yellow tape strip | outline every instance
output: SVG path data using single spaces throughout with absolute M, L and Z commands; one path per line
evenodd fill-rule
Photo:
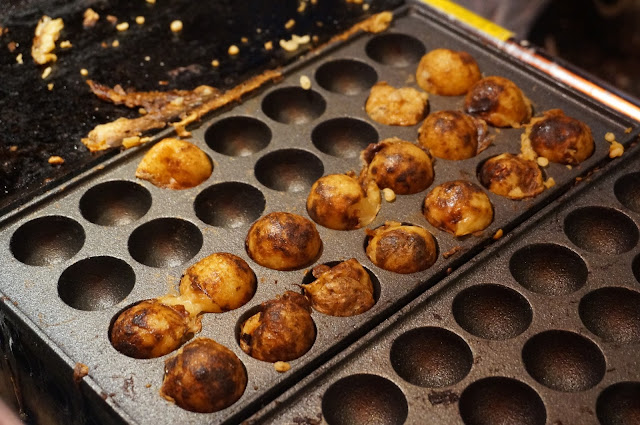
M 440 11 L 453 16 L 458 20 L 478 30 L 500 40 L 505 41 L 513 37 L 514 33 L 480 16 L 449 0 L 422 0 L 423 2 Z

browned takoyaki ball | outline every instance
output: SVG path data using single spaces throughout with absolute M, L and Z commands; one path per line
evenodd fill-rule
M 536 196 L 544 190 L 544 186 L 542 173 L 536 161 L 524 159 L 508 153 L 505 153 L 489 159 L 482 165 L 479 174 L 480 182 L 492 192 L 498 195 L 513 199 L 521 199 Z
M 437 250 L 435 241 L 430 233 L 422 227 L 411 225 L 404 225 L 400 223 L 388 221 L 384 225 L 373 230 L 367 230 L 368 241 L 366 249 L 366 253 L 370 260 L 380 268 L 402 274 L 412 273 L 427 269 L 436 261 Z
M 181 297 L 198 306 L 201 313 L 219 313 L 239 308 L 250 300 L 256 291 L 257 283 L 256 276 L 249 266 L 241 257 L 228 253 L 214 253 L 189 267 L 182 278 L 180 284 Z
M 526 131 L 526 135 L 529 139 L 533 148 L 537 154 L 546 158 L 552 162 L 573 165 L 578 164 L 590 157 L 594 150 L 594 142 L 590 128 L 585 123 L 565 115 L 561 109 L 555 109 L 544 112 L 543 117 L 534 118 Z
M 416 79 L 417 83 L 421 88 L 430 93 L 447 96 L 455 96 L 465 94 L 473 84 L 480 80 L 481 74 L 478 65 L 471 55 L 463 51 L 455 51 L 447 49 L 436 49 L 429 52 L 422 57 L 418 66 L 416 74 Z
M 262 217 L 251 226 L 245 241 L 246 250 L 250 257 L 259 264 L 270 269 L 281 270 L 292 270 L 304 267 L 314 262 L 321 252 L 322 242 L 314 223 L 303 217 L 295 214 L 284 212 L 273 212 Z
M 173 351 L 179 347 L 201 329 L 201 324 L 199 318 L 190 315 L 181 304 L 170 306 L 163 304 L 156 299 L 142 301 L 125 310 L 117 318 L 110 329 L 110 339 L 113 346 L 122 353 L 133 358 L 153 358 L 162 356 Z
M 490 76 L 480 80 L 470 89 L 465 98 L 465 111 L 468 113 L 483 119 L 495 127 L 517 127 L 528 122 L 530 120 L 532 112 L 531 102 L 516 84 L 505 78 L 497 76 Z
M 212 173 L 213 167 L 209 157 L 198 147 L 188 142 L 172 138 L 166 138 L 155 145 L 146 153 L 136 170 L 136 177 L 146 180 L 159 187 L 178 190 L 192 188 L 207 180 Z
M 302 286 L 306 296 L 310 299 L 312 307 L 318 312 L 333 316 L 344 317 L 356 315 L 366 312 L 375 304 L 373 284 L 368 273 L 356 259 L 352 258 L 346 261 L 341 262 L 333 267 L 322 265 L 315 267 L 312 272 L 316 280 L 308 284 Z
M 247 382 L 247 376 L 245 368 L 240 359 L 228 348 L 210 339 L 204 338 L 197 338 L 180 349 L 176 355 L 166 360 L 164 379 L 160 392 L 161 396 L 186 410 L 203 413 L 211 413 L 227 408 L 237 401 L 243 395 Z
M 482 189 L 471 182 L 459 180 L 444 183 L 434 188 L 425 198 L 423 206 L 423 214 L 431 225 L 459 237 L 483 230 L 490 225 L 493 219 L 493 207 L 488 197 Z
M 487 123 L 480 119 L 458 111 L 438 111 L 428 116 L 419 129 L 419 143 L 428 149 L 433 156 L 449 160 L 461 160 L 471 158 L 488 146 L 490 140 Z
M 259 312 L 252 316 L 243 323 L 240 330 L 240 345 L 243 351 L 256 359 L 269 362 L 288 361 L 298 358 L 307 352 L 314 343 L 316 334 L 315 325 L 311 316 L 311 306 L 308 299 L 299 293 L 288 291 L 281 296 L 261 304 Z
M 411 126 L 416 124 L 422 120 L 427 113 L 428 94 L 409 87 L 404 87 L 397 89 L 384 82 L 378 82 L 371 89 L 369 97 L 366 102 L 365 109 L 371 119 L 382 124 L 400 126 Z
M 375 180 L 379 188 L 390 188 L 397 194 L 411 194 L 420 192 L 426 189 L 433 181 L 433 167 L 429 155 L 422 149 L 413 143 L 396 138 L 390 138 L 374 144 L 370 144 L 362 153 L 362 158 L 367 166 L 366 172 L 370 179 Z
M 317 223 L 325 227 L 337 230 L 351 230 L 365 226 L 374 220 L 380 208 L 381 202 L 380 191 L 374 180 L 368 179 L 357 180 L 354 176 L 345 174 L 332 174 L 320 178 L 312 186 L 306 202 L 307 211 L 312 219 Z

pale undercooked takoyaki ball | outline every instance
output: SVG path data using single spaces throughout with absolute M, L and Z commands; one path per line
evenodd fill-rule
M 322 242 L 314 223 L 303 217 L 295 214 L 284 212 L 274 212 L 262 217 L 251 226 L 245 241 L 246 250 L 250 257 L 259 264 L 270 269 L 281 270 L 292 270 L 304 267 L 314 262 L 321 252 Z
M 160 393 L 165 398 L 186 410 L 203 413 L 209 413 L 218 411 L 230 406 L 238 400 L 244 392 L 247 382 L 247 376 L 245 368 L 240 359 L 228 348 L 210 339 L 204 338 L 197 338 L 180 349 L 176 355 L 166 360 L 164 378 Z
M 341 174 L 332 174 L 320 178 L 311 187 L 306 204 L 308 215 L 317 223 L 328 228 L 338 230 L 351 230 L 365 226 L 374 220 L 381 206 L 380 190 L 374 180 L 366 179 L 360 181 L 351 175 Z
M 366 249 L 366 253 L 370 260 L 380 268 L 402 274 L 412 273 L 427 269 L 436 261 L 437 250 L 434 238 L 428 231 L 421 227 L 413 225 L 406 225 L 396 222 L 386 222 L 383 226 L 367 231 L 368 240 Z
M 400 126 L 411 126 L 416 124 L 422 120 L 427 113 L 428 94 L 409 87 L 404 87 L 396 89 L 385 82 L 378 82 L 371 89 L 369 97 L 366 102 L 365 109 L 371 119 L 382 124 Z
M 455 51 L 447 49 L 436 49 L 429 52 L 422 57 L 418 66 L 416 74 L 416 79 L 417 83 L 421 88 L 430 93 L 447 96 L 455 96 L 465 94 L 473 84 L 480 80 L 481 74 L 478 65 L 471 55 L 462 51 Z
M 483 230 L 490 225 L 493 219 L 493 207 L 488 197 L 481 188 L 470 182 L 460 180 L 447 182 L 436 187 L 425 197 L 423 208 L 423 214 L 430 224 L 435 227 L 453 234 L 458 237 Z
M 488 159 L 482 166 L 479 173 L 480 182 L 492 192 L 498 195 L 513 199 L 521 199 L 536 196 L 544 190 L 544 185 L 542 173 L 536 161 L 523 159 L 517 156 L 507 153 Z
M 564 114 L 562 110 L 555 109 L 544 112 L 544 116 L 533 119 L 531 125 L 527 128 L 526 133 L 535 152 L 553 162 L 572 165 L 577 165 L 591 156 L 594 150 L 594 142 L 590 128 L 585 123 Z
M 423 149 L 412 143 L 396 138 L 390 138 L 374 144 L 370 144 L 362 153 L 362 158 L 367 166 L 367 175 L 376 182 L 379 188 L 390 188 L 397 194 L 411 194 L 420 192 L 426 189 L 433 181 L 433 167 L 430 157 Z
M 489 144 L 488 125 L 483 120 L 458 111 L 438 111 L 428 116 L 419 129 L 419 143 L 428 149 L 433 156 L 449 160 L 461 160 L 473 157 Z
M 488 123 L 496 127 L 517 127 L 528 122 L 530 120 L 532 112 L 531 102 L 516 84 L 505 78 L 497 76 L 490 76 L 480 80 L 470 89 L 465 98 L 465 111 L 484 120 Z
M 311 316 L 311 306 L 308 299 L 299 293 L 288 291 L 281 296 L 261 304 L 259 312 L 249 318 L 241 325 L 239 341 L 243 351 L 256 359 L 269 362 L 288 361 L 298 358 L 307 352 L 312 346 L 315 340 L 316 332 L 315 325 Z

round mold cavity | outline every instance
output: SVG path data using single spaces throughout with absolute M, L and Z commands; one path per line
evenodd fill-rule
M 463 379 L 470 371 L 473 363 L 473 356 L 471 350 L 463 339 L 451 331 L 436 327 L 424 327 L 409 330 L 394 340 L 390 353 L 391 364 L 398 375 L 408 382 L 422 387 L 435 388 L 448 386 L 456 383 Z
M 130 224 L 144 216 L 150 208 L 152 203 L 152 197 L 149 191 L 140 184 L 128 181 L 109 181 L 95 186 L 86 191 L 82 197 L 79 204 L 80 210 L 84 218 L 92 223 L 104 226 L 113 226 Z
M 640 423 L 640 382 L 622 382 L 611 385 L 602 392 L 598 398 L 596 404 L 596 414 L 601 425 L 635 425 Z
M 73 219 L 62 216 L 46 216 L 29 221 L 18 228 L 11 237 L 10 244 L 11 251 L 16 259 L 25 264 L 35 266 L 47 266 L 61 263 L 73 257 L 84 246 L 85 234 L 83 227 Z
M 394 67 L 405 67 L 417 63 L 426 52 L 424 45 L 417 39 L 409 35 L 397 33 L 378 35 L 371 39 L 367 44 L 365 49 L 368 56 L 377 62 Z
M 527 385 L 515 379 L 500 377 L 488 377 L 475 382 L 466 388 L 460 397 L 459 408 L 463 422 L 467 425 L 510 425 L 514 424 L 525 425 L 544 425 L 546 421 L 546 410 L 544 404 L 536 391 Z
M 540 294 L 557 296 L 569 294 L 583 287 L 587 280 L 588 274 L 587 266 L 580 256 L 568 248 L 555 244 L 545 243 L 529 245 L 516 251 L 511 257 L 509 267 L 512 275 L 518 283 L 529 290 Z
M 311 153 L 303 150 L 295 149 L 284 149 L 269 153 L 258 160 L 255 166 L 255 174 L 258 181 L 267 187 L 277 191 L 290 192 L 299 192 L 308 191 L 316 180 L 320 178 L 324 172 L 324 168 L 321 160 Z
M 631 219 L 623 213 L 611 208 L 590 206 L 575 210 L 566 217 L 564 223 L 564 230 L 569 239 L 577 246 L 593 253 L 611 255 L 627 252 L 637 245 L 639 235 L 637 227 Z
M 300 87 L 287 87 L 272 91 L 262 100 L 262 108 L 264 113 L 270 118 L 281 123 L 297 125 L 304 124 L 312 121 L 324 113 L 326 107 L 326 103 L 323 97 L 317 92 L 313 90 L 306 90 Z
M 533 313 L 528 301 L 516 291 L 501 285 L 493 284 L 484 284 L 466 288 L 456 296 L 453 302 L 452 309 L 454 317 L 458 324 L 469 333 L 482 338 L 494 340 L 506 340 L 521 334 L 528 328 L 532 320 Z
M 622 205 L 631 210 L 640 213 L 640 172 L 635 172 L 621 177 L 616 182 L 614 186 L 614 191 L 615 195 Z
M 63 272 L 58 281 L 58 296 L 68 305 L 79 310 L 89 311 L 104 310 L 122 301 L 133 289 L 135 282 L 135 274 L 131 266 L 121 259 L 107 256 L 99 256 L 81 260 L 70 266 Z
M 266 203 L 264 196 L 258 189 L 248 184 L 237 182 L 226 182 L 214 185 L 202 191 L 196 198 L 194 204 L 194 210 L 199 219 L 212 226 L 227 228 L 236 228 L 252 222 L 259 218 L 264 210 Z
M 215 123 L 207 129 L 205 136 L 205 140 L 208 146 L 213 150 L 217 152 L 228 156 L 241 157 L 248 156 L 257 152 L 265 148 L 270 142 L 272 137 L 272 133 L 270 129 L 266 124 L 259 120 L 254 118 L 242 116 L 236 116 L 223 119 Z
M 371 280 L 373 286 L 374 292 L 373 297 L 375 302 L 377 303 L 380 297 L 381 291 L 381 286 L 379 281 L 377 277 L 373 272 L 363 265 L 363 267 L 368 274 Z M 305 274 L 301 283 L 302 284 L 307 284 L 311 283 L 317 279 L 313 275 L 313 269 L 309 269 Z M 339 264 L 342 261 L 330 261 L 322 264 L 329 267 L 333 267 Z
M 361 120 L 350 118 L 336 118 L 324 122 L 315 127 L 311 136 L 314 146 L 322 152 L 336 157 L 345 158 L 357 158 L 360 154 L 369 144 L 378 142 L 379 138 L 377 131 L 369 124 Z
M 376 82 L 378 78 L 376 71 L 370 66 L 362 62 L 350 59 L 339 59 L 324 64 L 317 69 L 315 76 L 316 80 L 321 87 L 329 91 L 345 95 L 357 95 L 370 89 Z
M 600 382 L 604 375 L 606 367 L 605 358 L 596 344 L 581 335 L 569 331 L 550 330 L 536 335 L 527 341 L 523 348 L 522 355 L 525 367 L 530 375 L 540 383 L 554 390 L 566 392 L 577 392 L 586 390 L 591 388 Z
M 203 245 L 203 237 L 199 229 L 193 224 L 187 221 L 175 218 L 159 218 L 141 225 L 133 231 L 129 238 L 128 245 L 131 256 L 137 261 L 145 265 L 159 268 L 180 266 L 195 256 Z
M 626 344 L 640 343 L 640 293 L 622 287 L 607 287 L 595 290 L 584 296 L 579 304 L 579 314 L 585 326 L 592 332 L 607 342 Z
M 329 425 L 372 425 L 376 424 L 395 425 L 400 425 L 404 423 L 408 414 L 408 405 L 405 397 L 401 390 L 392 382 L 385 378 L 370 374 L 356 374 L 341 379 L 329 387 L 322 398 L 322 413 L 324 418 Z

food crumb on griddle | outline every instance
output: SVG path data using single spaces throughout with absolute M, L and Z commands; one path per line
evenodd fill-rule
M 55 155 L 48 157 L 48 163 L 52 165 L 59 165 L 64 164 L 65 160 L 62 157 Z
M 554 178 L 553 180 L 553 177 L 550 177 L 543 182 L 544 187 L 548 189 L 556 185 Z
M 182 31 L 183 27 L 183 25 L 182 21 L 178 20 L 175 20 L 171 22 L 170 27 L 171 31 L 175 33 Z
M 60 48 L 67 49 L 72 47 L 72 43 L 68 40 L 63 40 L 65 41 L 61 41 L 59 45 Z
M 267 50 L 268 51 L 273 49 L 273 42 L 271 41 L 266 41 L 264 45 L 265 50 Z
M 228 54 L 232 56 L 236 55 L 239 53 L 239 49 L 238 46 L 234 45 L 230 45 L 228 49 Z
M 88 70 L 85 68 L 83 68 L 80 70 L 80 74 L 83 76 L 88 76 Z
M 116 29 L 121 32 L 125 31 L 129 29 L 129 23 L 127 22 L 122 22 L 116 25 Z
M 143 16 L 138 16 L 135 18 L 135 22 L 139 25 L 143 25 L 145 22 L 145 17 Z
M 385 189 L 382 189 L 383 196 L 385 200 L 385 201 L 390 203 L 395 201 L 396 197 L 395 193 L 392 189 L 388 188 L 383 188 Z
M 282 361 L 278 361 L 274 363 L 274 368 L 277 372 L 282 373 L 289 371 L 291 368 L 290 364 L 287 362 Z
M 245 44 L 249 42 L 247 41 L 249 41 L 247 37 L 241 37 L 241 42 Z
M 536 160 L 539 166 L 542 167 L 546 167 L 549 165 L 549 161 L 547 158 L 543 157 L 538 157 Z
M 609 152 L 609 158 L 613 158 L 620 157 L 624 152 L 624 146 L 616 141 L 615 134 L 611 132 L 607 132 L 604 137 L 606 141 L 610 143 Z
M 214 67 L 218 67 L 220 64 L 221 63 L 217 60 L 212 60 L 211 65 Z
M 19 44 L 14 41 L 9 41 L 11 42 L 7 43 L 7 47 L 10 53 L 12 53 L 15 51 Z
M 16 62 L 21 65 L 24 63 L 23 60 L 23 54 L 21 53 L 16 56 Z
M 304 75 L 303 74 L 300 78 L 300 86 L 305 90 L 309 90 L 311 87 L 311 81 L 308 76 Z
M 492 238 L 495 240 L 496 240 L 500 239 L 503 235 L 504 233 L 502 229 L 498 229 L 494 234 Z
M 447 259 L 451 257 L 464 249 L 463 248 L 462 246 L 456 246 L 454 247 L 448 251 L 443 253 L 442 256 L 445 259 Z
M 106 20 L 107 18 L 107 21 L 114 25 L 118 22 L 118 18 L 116 16 L 112 15 L 107 15 Z
M 73 378 L 76 383 L 79 383 L 83 378 L 89 374 L 89 367 L 86 365 L 82 363 L 76 363 L 73 370 Z
M 49 66 L 45 68 L 42 73 L 41 76 L 42 79 L 46 79 L 51 73 L 52 72 L 52 68 Z
M 50 53 L 55 49 L 55 43 L 58 39 L 61 31 L 64 27 L 63 21 L 61 18 L 53 19 L 48 16 L 44 15 L 39 21 L 36 27 L 31 52 L 33 58 L 36 63 L 40 65 L 43 65 L 49 62 L 54 62 L 58 59 L 54 53 Z
M 50 91 L 52 91 L 54 87 L 54 83 L 48 83 L 47 85 L 47 89 Z
M 92 9 L 90 8 L 89 8 L 85 10 L 83 17 L 83 26 L 84 28 L 88 28 L 92 27 L 96 24 L 100 17 L 100 15 Z
M 120 44 L 119 39 L 118 41 L 117 39 L 112 42 L 112 47 L 117 48 L 115 47 L 119 47 Z
M 625 129 L 624 132 L 626 134 L 627 134 L 631 133 L 632 129 L 632 127 L 629 127 Z
M 614 133 L 610 132 L 607 132 L 604 137 L 607 142 L 611 142 L 610 143 L 615 141 L 615 137 Z
M 151 4 L 155 4 L 156 2 L 156 0 L 146 0 L 147 3 Z
M 295 20 L 293 19 L 289 19 L 284 25 L 286 29 L 290 29 L 294 27 L 295 25 Z

